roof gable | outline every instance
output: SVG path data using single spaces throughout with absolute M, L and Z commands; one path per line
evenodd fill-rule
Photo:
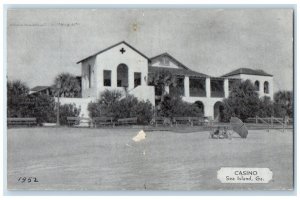
M 143 57 L 147 59 L 148 61 L 149 59 L 149 58 L 139 51 L 132 46 L 127 43 L 128 42 L 122 41 L 120 42 L 115 44 L 104 49 L 81 60 L 76 63 L 77 64 L 78 64 L 92 57 L 97 56 L 97 55 L 109 50 L 121 44 L 124 44 L 139 54 Z
M 176 68 L 171 68 L 159 67 L 155 67 L 149 66 L 148 69 L 149 73 L 153 73 L 163 71 L 165 70 L 168 71 L 172 74 L 177 76 L 181 76 L 198 77 L 209 77 L 208 75 L 201 73 L 193 71 L 188 69 Z
M 269 74 L 262 70 L 256 70 L 248 68 L 240 68 L 236 70 L 235 70 L 224 75 L 221 77 L 225 77 L 232 76 L 242 74 L 252 75 L 265 76 L 271 76 L 271 77 L 274 75 Z
M 159 66 L 157 66 L 158 67 L 174 68 L 184 69 L 188 70 L 190 69 L 183 64 L 174 58 L 174 57 L 167 53 L 163 53 L 163 54 L 158 55 L 154 57 L 150 58 L 150 65 L 154 67 L 156 67 L 156 66 L 156 64 L 157 62 Z M 175 67 L 173 67 L 166 63 L 167 62 L 170 62 L 175 63 L 173 64 L 177 66 Z

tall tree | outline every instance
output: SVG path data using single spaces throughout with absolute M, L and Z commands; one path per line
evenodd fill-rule
M 293 96 L 293 92 L 291 91 L 279 91 L 274 94 L 274 109 L 275 115 L 277 115 L 279 117 L 284 117 L 286 116 L 293 117 L 293 103 L 294 105 Z
M 19 80 L 15 80 L 13 81 L 8 81 L 7 84 L 7 116 L 10 117 L 21 117 L 22 115 L 23 105 L 22 107 L 22 102 L 26 101 L 27 97 L 27 96 L 29 93 L 29 87 L 23 82 Z
M 224 107 L 224 111 L 223 115 L 224 119 L 220 119 L 224 121 L 229 121 L 231 117 L 236 116 L 234 117 L 238 117 L 243 121 L 250 117 L 255 117 L 259 111 L 260 101 L 258 94 L 255 90 L 255 89 L 254 85 L 249 81 L 251 80 L 248 80 L 237 83 L 233 86 L 232 90 L 229 95 L 229 97 L 223 100 Z
M 7 95 L 9 96 L 13 96 L 26 95 L 29 93 L 29 87 L 23 82 L 19 80 L 15 80 L 13 81 L 8 81 L 7 84 L 7 93 L 8 91 Z
M 203 112 L 201 110 L 196 104 L 190 103 L 183 101 L 181 97 L 177 95 L 173 95 L 167 94 L 163 96 L 163 100 L 160 104 L 160 110 L 158 111 L 158 115 L 164 117 L 170 118 L 177 117 L 201 117 L 203 116 Z
M 54 87 L 56 87 L 56 95 L 59 93 L 60 96 L 69 97 L 80 97 L 81 89 L 80 83 L 76 77 L 69 73 L 62 73 L 58 75 L 57 76 L 55 79 Z
M 163 96 L 167 93 L 166 91 L 166 87 L 172 85 L 176 87 L 177 80 L 175 76 L 169 71 L 164 69 L 160 69 L 151 74 L 149 74 L 149 80 L 148 78 L 149 85 L 151 85 L 155 86 L 156 93 L 162 94 L 161 95 L 161 103 L 163 100 Z
M 264 117 L 262 118 L 267 117 L 274 116 L 274 105 L 273 101 L 271 101 L 270 97 L 264 96 L 260 99 L 260 106 L 259 110 L 257 114 L 260 117 Z

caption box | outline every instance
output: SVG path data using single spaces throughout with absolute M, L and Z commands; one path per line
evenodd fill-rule
M 271 181 L 274 173 L 268 168 L 240 168 L 222 167 L 217 173 L 217 178 L 223 183 L 269 183 L 270 179 Z

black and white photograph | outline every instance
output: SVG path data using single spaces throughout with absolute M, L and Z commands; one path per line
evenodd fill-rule
M 295 11 L 292 7 L 272 8 L 203 8 L 199 7 L 191 8 L 74 8 L 8 8 L 6 19 L 6 46 L 7 62 L 5 78 L 6 90 L 6 104 L 7 166 L 7 190 L 12 191 L 273 191 L 293 191 L 295 186 L 294 151 L 295 147 L 294 134 L 294 21 Z

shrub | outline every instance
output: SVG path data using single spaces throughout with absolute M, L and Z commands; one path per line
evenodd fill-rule
M 10 117 L 22 117 L 24 112 L 25 113 L 26 113 L 22 104 L 23 102 L 28 101 L 28 97 L 29 89 L 26 84 L 18 80 L 14 80 L 16 81 L 8 81 L 7 84 L 7 116 Z
M 248 80 L 245 81 L 239 82 L 238 82 L 234 85 L 231 92 L 230 91 L 229 97 L 223 100 L 224 109 L 221 121 L 225 121 L 226 122 L 230 120 L 230 118 L 234 116 L 239 118 L 243 121 L 250 117 L 255 117 L 258 113 L 260 106 L 260 100 L 253 84 Z
M 151 120 L 153 116 L 153 108 L 152 104 L 148 101 L 139 101 L 138 104 L 133 107 L 134 112 L 135 112 L 138 119 L 138 123 L 141 124 L 148 124 Z
M 111 112 L 113 112 L 115 119 L 122 118 L 136 117 L 135 107 L 138 103 L 139 102 L 138 99 L 131 95 L 128 95 L 124 98 L 123 98 L 117 102 L 115 104 L 112 108 L 116 108 L 115 109 L 111 109 Z
M 103 104 L 110 105 L 108 104 L 113 104 L 117 101 L 119 100 L 122 95 L 122 93 L 118 90 L 108 90 L 106 89 L 105 91 L 100 94 L 100 99 L 99 101 Z
M 88 106 L 89 115 L 91 118 L 103 116 L 107 117 L 111 117 L 115 120 L 122 118 L 138 117 L 138 124 L 145 124 L 149 123 L 152 118 L 153 108 L 152 104 L 148 101 L 140 101 L 135 97 L 131 95 L 127 95 L 121 99 L 121 93 L 117 91 L 109 91 L 107 90 L 100 95 L 100 100 L 96 103 L 90 103 Z
M 54 98 L 44 94 L 35 94 L 29 95 L 29 89 L 26 84 L 20 81 L 8 81 L 7 86 L 7 117 L 33 117 L 37 118 L 37 123 L 40 124 L 44 122 L 55 122 L 54 105 L 55 105 Z
M 158 115 L 164 117 L 172 118 L 173 117 L 202 117 L 203 115 L 203 113 L 201 109 L 195 104 L 184 102 L 181 97 L 177 96 L 178 95 L 172 96 L 168 94 L 167 94 L 163 96 L 163 99 L 161 103 L 160 104 L 160 108 L 158 112 Z
M 293 96 L 293 92 L 291 91 L 279 91 L 274 94 L 274 115 L 277 117 L 283 117 L 287 116 L 293 118 L 294 101 Z
M 274 104 L 273 103 L 269 97 L 262 97 L 260 100 L 259 109 L 257 113 L 258 116 L 261 117 L 267 117 L 274 116 L 274 111 L 273 113 L 274 108 Z
M 60 125 L 68 125 L 67 117 L 78 117 L 80 113 L 80 109 L 75 106 L 77 105 L 73 104 L 63 104 L 65 105 L 60 105 L 59 110 L 60 114 L 59 117 Z M 58 111 L 55 109 L 54 113 L 55 113 Z
M 88 104 L 89 117 L 92 118 L 96 117 L 100 117 L 101 115 L 101 105 L 98 101 L 98 103 L 94 103 L 92 102 Z
M 119 101 L 113 106 L 114 110 L 112 108 L 111 112 L 114 113 L 114 117 L 115 119 L 122 118 L 137 117 L 138 119 L 138 124 L 148 124 L 152 118 L 153 112 L 153 108 L 152 104 L 148 101 L 140 101 L 135 97 L 131 95 L 127 95 L 127 96 Z
M 23 112 L 23 117 L 33 117 L 37 118 L 37 122 L 40 126 L 43 123 L 55 123 L 57 119 L 57 113 L 56 104 L 54 98 L 47 95 L 41 94 L 38 95 L 30 96 L 29 101 L 24 103 L 25 108 L 24 108 Z M 65 105 L 60 105 L 59 114 L 60 125 L 66 125 L 68 124 L 67 119 L 67 117 L 76 117 L 80 114 L 80 109 L 75 106 L 75 104 L 63 104 Z
M 120 91 L 116 90 L 111 90 L 113 91 L 107 90 L 106 90 L 100 94 L 100 99 L 95 103 L 89 103 L 88 106 L 89 115 L 91 118 L 103 116 L 112 117 L 116 118 L 115 117 L 115 112 L 117 112 L 119 107 L 117 105 L 119 100 L 122 95 L 122 94 Z
M 51 123 L 56 123 L 56 116 L 55 101 L 53 97 L 43 94 L 35 94 L 33 95 L 20 95 L 11 99 L 10 98 L 10 103 L 8 107 L 8 117 L 32 117 L 36 118 L 39 125 L 46 122 Z M 81 110 L 77 108 L 72 104 L 60 105 L 60 121 L 61 125 L 67 125 L 67 116 L 78 116 Z M 14 105 L 14 107 L 11 106 Z
M 56 116 L 54 111 L 55 105 L 55 103 L 54 98 L 44 94 L 36 94 L 34 95 L 29 95 L 22 103 L 21 101 L 22 106 L 21 113 L 22 117 L 33 117 L 37 118 L 37 124 L 41 124 L 45 122 L 55 122 Z

